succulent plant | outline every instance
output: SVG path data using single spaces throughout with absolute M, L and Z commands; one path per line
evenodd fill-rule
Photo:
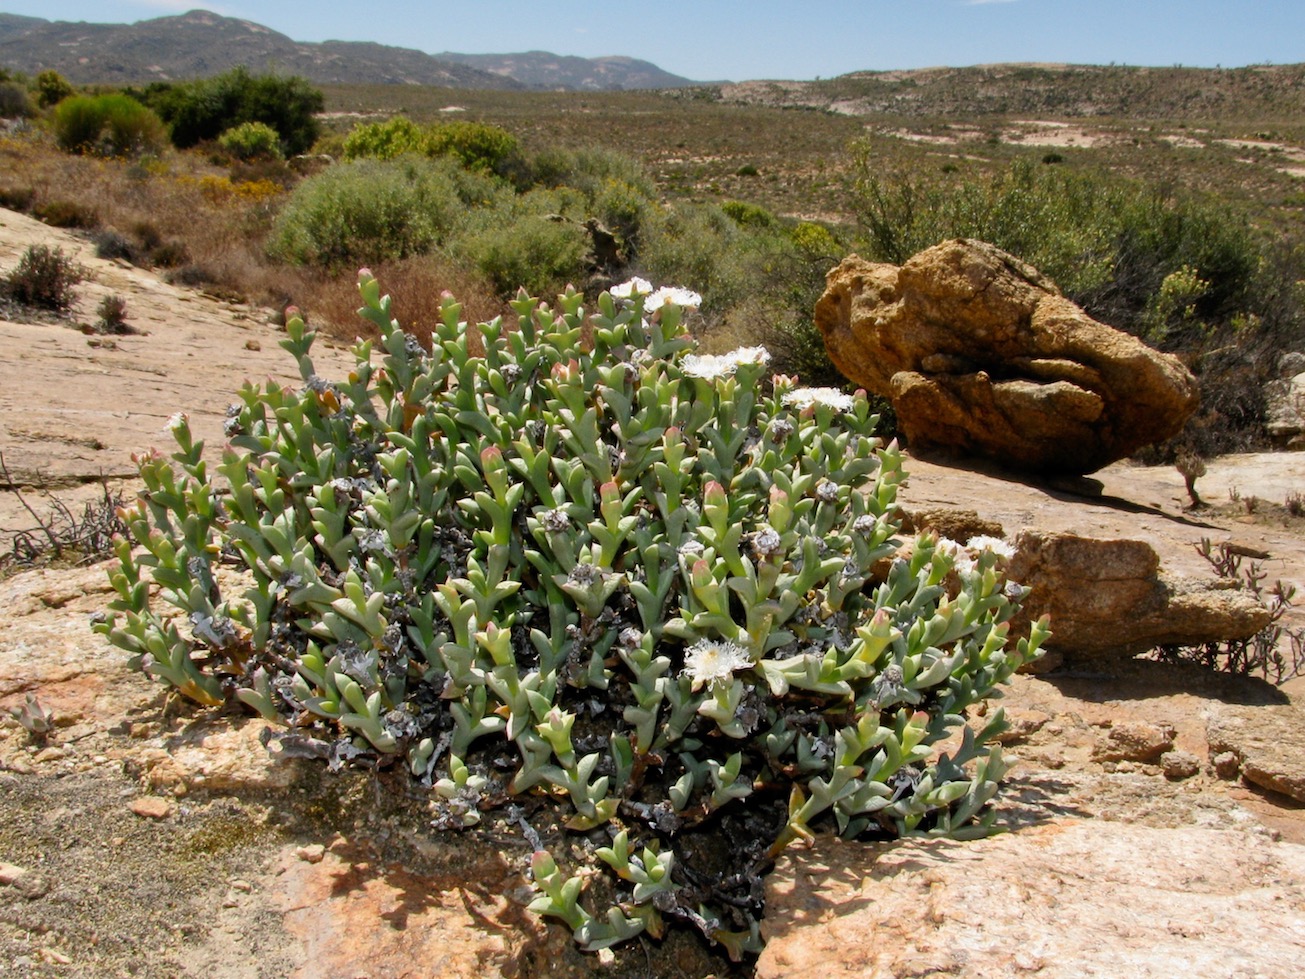
M 334 382 L 318 377 L 310 355 L 314 335 L 292 314 L 282 344 L 297 360 L 303 385 L 246 386 L 229 414 L 223 461 L 211 469 L 184 416 L 173 418 L 176 452 L 136 457 L 145 488 L 125 514 L 132 539 L 120 541 L 111 578 L 118 597 L 94 627 L 131 654 L 133 664 L 204 705 L 238 700 L 270 721 L 317 729 L 335 766 L 353 758 L 403 764 L 430 788 L 433 825 L 457 832 L 524 793 L 553 804 L 576 845 L 545 844 L 518 814 L 534 853 L 535 912 L 562 920 L 592 951 L 680 921 L 739 956 L 759 947 L 760 876 L 783 848 L 829 824 L 846 836 L 980 836 L 992 828 L 991 802 L 1004 769 L 996 737 L 1006 726 L 999 708 L 968 724 L 967 713 L 1038 652 L 1045 625 L 1016 642 L 1006 637 L 1020 589 L 1003 585 L 997 541 L 964 547 L 925 536 L 903 546 L 895 517 L 902 452 L 876 439 L 868 399 L 768 376 L 764 349 L 697 355 L 683 322 L 691 293 L 636 284 L 601 295 L 592 310 L 572 291 L 548 305 L 521 295 L 511 317 L 469 327 L 450 298 L 427 351 L 393 321 L 375 278 L 361 272 L 362 313 L 379 335 L 354 346 L 354 369 Z M 218 565 L 239 571 L 237 590 L 219 587 Z

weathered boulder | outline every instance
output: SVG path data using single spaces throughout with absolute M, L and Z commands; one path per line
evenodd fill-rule
M 1161 573 L 1159 559 L 1151 545 L 1142 540 L 1085 538 L 1071 533 L 1047 533 L 1028 529 L 1016 537 L 1015 554 L 1007 566 L 1008 577 L 1030 589 L 1012 629 L 1017 633 L 1027 630 L 1028 623 L 1047 613 L 1051 619 L 1052 637 L 1046 648 L 1076 661 L 1128 658 L 1160 645 L 1188 645 L 1250 637 L 1268 625 L 1271 613 L 1258 601 L 1231 581 L 1167 576 Z
M 1136 338 L 1090 318 L 1035 269 L 989 244 L 958 238 L 923 251 L 899 267 L 849 257 L 828 274 L 826 291 L 816 305 L 815 320 L 833 362 L 849 379 L 892 401 L 903 434 L 915 449 L 937 448 L 990 458 L 1012 468 L 1047 474 L 1086 474 L 1178 433 L 1198 404 L 1197 381 L 1175 357 L 1155 351 Z
M 785 853 L 767 883 L 766 946 L 755 969 L 758 979 L 823 979 L 831 975 L 860 979 L 929 975 L 941 979 L 998 979 L 1026 975 L 1052 979 L 1104 976 L 1209 978 L 1298 975 L 1305 942 L 1299 911 L 1305 904 L 1305 846 L 1235 831 L 1193 827 L 1159 828 L 1136 824 L 1065 819 L 972 843 L 914 840 L 878 847 L 820 842 L 813 851 Z

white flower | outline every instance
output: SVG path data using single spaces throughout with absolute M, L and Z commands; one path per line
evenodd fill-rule
M 695 691 L 704 685 L 730 679 L 736 671 L 748 669 L 753 665 L 748 651 L 743 647 L 731 641 L 703 639 L 687 649 L 683 674 L 690 677 Z
M 981 535 L 970 538 L 966 547 L 973 553 L 978 554 L 984 551 L 988 551 L 1000 558 L 1008 560 L 1014 557 L 1015 551 L 1014 547 L 1005 540 L 985 535 Z
M 963 576 L 973 573 L 976 567 L 976 563 L 967 551 L 957 542 L 946 537 L 940 538 L 936 546 L 936 552 L 951 559 L 954 571 Z
M 770 363 L 771 356 L 768 350 L 763 346 L 737 348 L 724 356 L 738 365 L 758 364 L 763 365 Z
M 176 412 L 168 419 L 167 428 L 174 432 L 179 432 L 185 429 L 188 424 L 188 415 L 184 412 Z
M 686 308 L 698 308 L 702 302 L 702 297 L 697 293 L 681 287 L 662 287 L 651 293 L 645 303 L 644 309 L 650 313 L 668 304 Z
M 738 366 L 736 362 L 726 357 L 709 354 L 700 355 L 690 354 L 685 356 L 681 362 L 681 369 L 685 375 L 709 380 L 733 375 Z
M 637 295 L 647 295 L 653 292 L 653 288 L 650 282 L 640 277 L 634 277 L 624 282 L 612 287 L 609 294 L 614 298 L 632 298 Z
M 852 396 L 831 387 L 803 387 L 787 392 L 783 397 L 784 404 L 800 410 L 821 403 L 838 411 L 851 411 L 856 401 Z

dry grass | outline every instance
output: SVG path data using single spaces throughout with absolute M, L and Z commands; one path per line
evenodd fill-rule
M 351 340 L 364 325 L 356 313 L 359 303 L 354 277 L 274 263 L 264 254 L 265 235 L 294 175 L 277 173 L 278 180 L 237 168 L 229 171 L 199 152 L 168 152 L 161 157 L 137 161 L 109 160 L 64 154 L 38 133 L 0 139 L 0 200 L 39 216 L 50 209 L 65 210 L 72 205 L 96 218 L 90 233 L 114 232 L 146 264 L 158 265 L 171 280 L 220 295 L 260 303 L 278 310 L 295 303 L 326 333 Z M 447 290 L 464 303 L 464 316 L 488 320 L 506 309 L 487 282 L 444 259 L 434 256 L 377 265 L 373 270 L 394 298 L 395 316 L 425 339 Z

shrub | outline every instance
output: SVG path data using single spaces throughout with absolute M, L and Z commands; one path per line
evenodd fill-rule
M 409 154 L 417 154 L 423 152 L 424 129 L 404 116 L 395 116 L 383 122 L 358 125 L 344 138 L 343 155 L 348 160 L 371 158 L 386 160 Z
M 173 144 L 179 148 L 189 148 L 203 141 L 216 139 L 224 132 L 245 123 L 263 123 L 277 132 L 283 154 L 289 156 L 307 152 L 319 135 L 320 129 L 316 116 L 324 107 L 323 94 L 301 77 L 272 75 L 252 75 L 242 66 L 213 77 L 179 84 L 156 83 L 146 88 L 141 95 L 168 125 Z
M 390 159 L 413 153 L 434 157 L 446 156 L 456 160 L 464 168 L 477 173 L 519 177 L 524 165 L 516 138 L 500 127 L 474 121 L 453 121 L 420 127 L 405 117 L 399 116 L 380 123 L 367 124 L 354 129 L 345 140 L 344 151 L 347 159 L 371 158 Z
M 74 288 L 84 277 L 82 269 L 59 249 L 41 245 L 31 245 L 22 253 L 18 264 L 4 279 L 5 292 L 12 299 L 26 306 L 66 313 L 74 301 Z
M 587 247 L 584 231 L 574 223 L 539 215 L 528 215 L 508 224 L 493 223 L 459 238 L 454 247 L 456 253 L 492 283 L 497 294 L 505 298 L 511 297 L 518 288 L 523 288 L 531 295 L 545 295 L 581 278 L 585 271 L 583 262 Z
M 458 219 L 462 202 L 448 164 L 410 158 L 394 161 L 362 160 L 334 166 L 304 181 L 293 191 L 274 224 L 268 249 L 273 256 L 290 262 L 338 268 L 421 254 L 439 245 Z
M 62 101 L 55 107 L 52 120 L 58 146 L 68 152 L 106 156 L 135 156 L 160 149 L 165 141 L 163 126 L 155 113 L 134 99 L 119 92 L 105 95 L 73 96 Z
M 131 663 L 204 705 L 242 704 L 290 728 L 284 744 L 341 763 L 400 763 L 430 789 L 436 825 L 458 831 L 515 796 L 534 795 L 532 839 L 533 911 L 562 919 L 585 949 L 599 949 L 675 922 L 690 923 L 737 958 L 759 946 L 760 876 L 786 846 L 828 824 L 846 836 L 983 836 L 994 818 L 988 806 L 1004 769 L 996 738 L 1007 726 L 999 709 L 967 725 L 966 712 L 1034 655 L 1045 631 L 1008 643 L 1015 587 L 1001 585 L 1002 544 L 978 538 L 967 547 L 923 536 L 897 557 L 895 504 L 902 454 L 876 440 L 865 399 L 797 387 L 786 377 L 764 386 L 765 352 L 754 348 L 715 358 L 693 354 L 680 324 L 682 291 L 616 302 L 606 293 L 591 312 L 570 292 L 552 308 L 522 298 L 511 326 L 499 320 L 469 329 L 449 299 L 429 353 L 395 325 L 372 277 L 361 275 L 364 315 L 378 330 L 379 365 L 365 342 L 347 379 L 331 382 L 312 372 L 312 334 L 292 315 L 285 340 L 305 380 L 303 389 L 246 387 L 229 413 L 224 461 L 211 471 L 182 414 L 172 420 L 178 451 L 137 457 L 146 490 L 132 509 L 111 578 L 117 596 L 94 628 L 131 655 Z M 237 594 L 216 571 L 219 561 L 244 568 Z
M 38 105 L 44 109 L 55 105 L 76 92 L 73 86 L 57 71 L 51 69 L 42 71 L 37 76 L 35 82 L 35 88 Z
M 101 332 L 119 334 L 132 332 L 126 321 L 127 306 L 124 298 L 116 293 L 103 297 L 97 308 L 98 321 L 97 326 Z
M 28 119 L 35 115 L 36 110 L 28 93 L 26 86 L 15 82 L 5 81 L 0 83 L 0 118 L 7 119 Z
M 275 129 L 261 122 L 246 122 L 225 131 L 218 138 L 219 145 L 238 160 L 245 162 L 263 159 L 280 159 L 282 155 L 278 134 Z
M 508 176 L 514 166 L 520 163 L 520 149 L 516 138 L 504 129 L 490 124 L 460 120 L 434 125 L 427 130 L 424 140 L 424 150 L 429 155 L 441 155 L 453 157 L 466 169 L 476 172 Z
M 95 253 L 98 258 L 111 260 L 116 259 L 124 260 L 134 264 L 139 259 L 139 252 L 136 246 L 128 237 L 113 229 L 104 229 L 96 233 L 92 239 L 95 245 Z
M 771 230 L 775 229 L 781 226 L 779 219 L 772 213 L 759 205 L 733 200 L 723 202 L 720 206 L 725 214 L 739 226 Z
M 99 217 L 93 208 L 75 201 L 61 200 L 52 200 L 43 203 L 33 209 L 33 215 L 51 227 L 81 229 L 86 230 L 98 227 Z
M 35 198 L 35 190 L 31 187 L 14 187 L 0 187 L 0 206 L 14 211 L 25 212 L 30 209 Z

